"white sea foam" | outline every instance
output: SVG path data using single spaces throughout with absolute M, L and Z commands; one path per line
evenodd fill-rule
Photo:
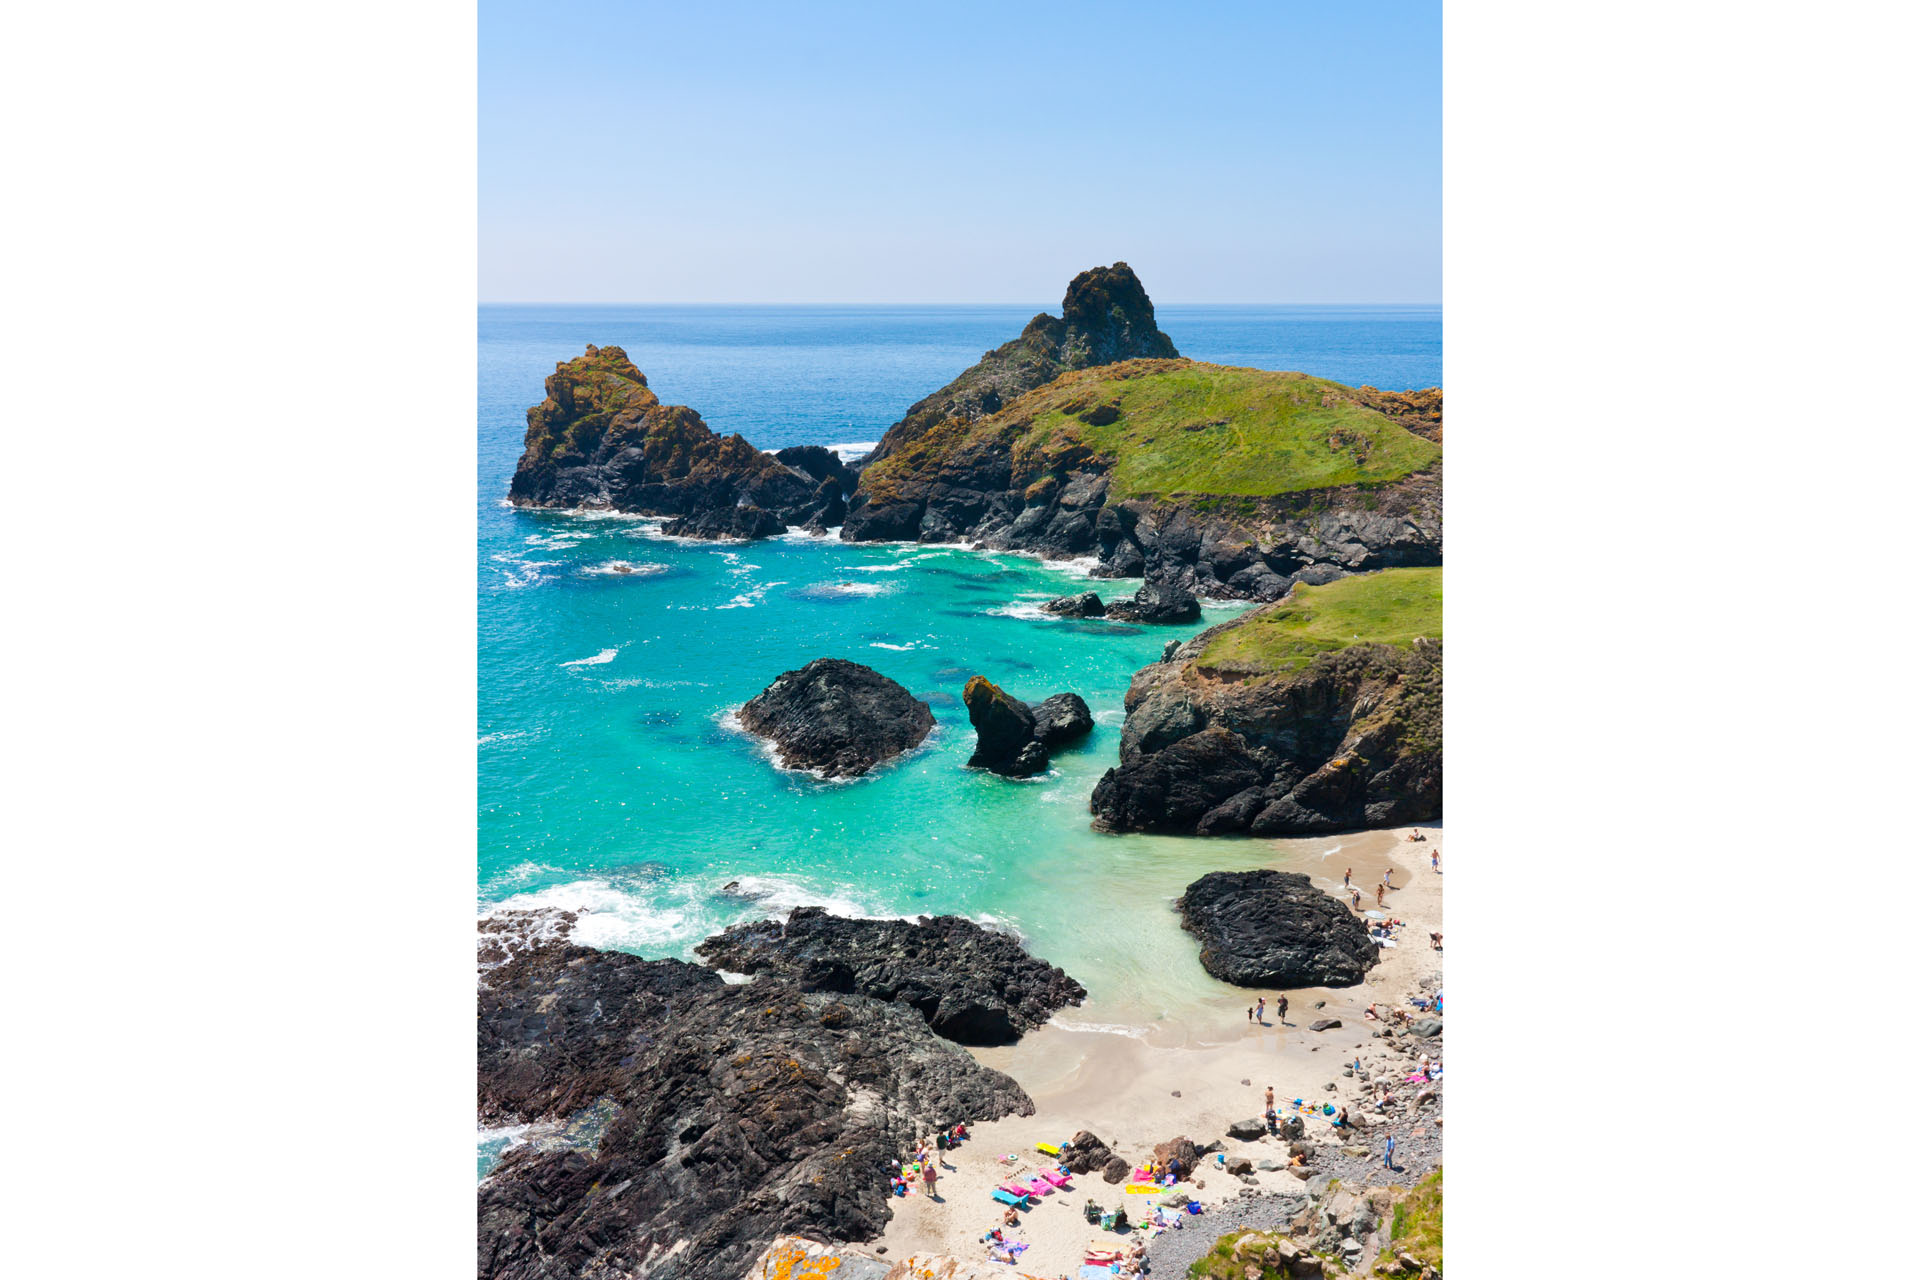
M 556 561 L 534 560 L 524 558 L 514 552 L 504 552 L 491 555 L 491 561 L 506 566 L 501 570 L 505 576 L 504 586 L 508 588 L 526 588 L 551 579 L 553 575 L 541 572 L 562 562 Z
M 650 562 L 633 562 L 617 559 L 585 567 L 579 572 L 588 575 L 625 576 L 653 576 L 671 571 L 669 565 Z
M 608 648 L 602 650 L 590 657 L 559 663 L 563 667 L 574 667 L 606 664 L 614 660 L 618 653 L 618 648 Z
M 1146 1028 L 1114 1023 L 1066 1021 L 1057 1016 L 1050 1019 L 1048 1024 L 1067 1031 L 1085 1033 L 1117 1035 L 1144 1040 L 1148 1034 Z
M 874 641 L 868 646 L 882 649 L 902 652 L 916 649 L 920 647 L 917 642 L 909 642 L 905 644 L 896 644 L 880 641 Z
M 1125 715 L 1124 710 L 1114 709 L 1104 709 L 1093 713 L 1093 719 L 1098 724 L 1110 726 L 1124 725 Z
M 750 589 L 731 598 L 728 602 L 714 607 L 720 610 L 739 608 L 753 608 L 763 601 L 767 591 L 776 586 L 786 585 L 784 581 L 774 581 L 756 585 Z
M 864 442 L 848 442 L 825 445 L 825 447 L 837 454 L 843 463 L 850 463 L 871 453 L 878 445 L 879 441 L 868 441 Z

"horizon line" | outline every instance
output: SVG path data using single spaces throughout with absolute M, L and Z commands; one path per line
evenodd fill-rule
M 886 307 L 890 306 L 1021 307 L 1027 306 L 1054 307 L 1060 303 L 1025 300 L 995 301 L 869 301 L 824 300 L 804 301 L 686 300 L 580 301 L 544 299 L 480 299 L 477 306 L 568 306 L 572 307 L 709 306 L 819 307 L 836 306 Z M 1442 301 L 1362 301 L 1358 302 L 1288 301 L 1185 302 L 1174 300 L 1153 302 L 1153 306 L 1205 306 L 1278 307 L 1286 306 L 1440 308 Z

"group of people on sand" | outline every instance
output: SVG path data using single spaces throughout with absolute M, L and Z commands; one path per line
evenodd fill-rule
M 1256 1006 L 1249 1007 L 1248 1012 L 1249 1021 L 1265 1025 L 1267 1001 L 1263 995 L 1257 1001 Z M 1289 1005 L 1287 996 L 1283 993 L 1276 998 L 1274 1004 L 1277 1018 L 1284 1026 Z
M 890 1194 L 897 1196 L 907 1196 L 915 1179 L 921 1182 L 929 1199 L 937 1200 L 937 1183 L 941 1153 L 954 1149 L 967 1138 L 967 1126 L 963 1123 L 957 1123 L 929 1137 L 922 1136 L 906 1160 L 893 1160 L 890 1181 Z

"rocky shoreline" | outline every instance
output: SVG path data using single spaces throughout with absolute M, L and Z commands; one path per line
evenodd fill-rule
M 776 1236 L 799 1231 L 848 1242 L 874 1238 L 889 1218 L 889 1172 L 896 1157 L 933 1128 L 1032 1113 L 1033 1101 L 1019 1085 L 941 1037 L 913 1004 L 844 991 L 811 989 L 802 979 L 770 972 L 746 984 L 727 983 L 713 968 L 576 946 L 565 913 L 528 912 L 482 925 L 478 1031 L 478 1112 L 483 1124 L 559 1122 L 574 1140 L 513 1148 L 504 1153 L 479 1190 L 479 1273 L 502 1278 L 669 1275 L 695 1280 L 735 1280 Z M 1032 980 L 1033 961 L 1008 939 L 1000 949 L 974 941 L 975 973 L 1013 969 L 1009 990 Z M 1050 998 L 1068 998 L 1079 986 L 1048 966 Z M 947 939 L 952 930 L 932 924 L 906 927 Z
M 1315 624 L 1322 601 L 1396 589 L 1418 599 L 1431 591 L 1437 616 L 1438 578 L 1427 584 L 1420 576 L 1437 570 L 1406 570 L 1342 581 L 1315 593 L 1307 589 L 1203 632 L 1136 674 L 1127 693 L 1119 765 L 1100 780 L 1089 799 L 1096 829 L 1176 834 L 1281 836 L 1431 821 L 1441 814 L 1442 645 L 1437 631 L 1384 643 L 1359 640 L 1309 655 L 1288 649 L 1273 657 L 1262 645 L 1292 645 L 1296 626 Z

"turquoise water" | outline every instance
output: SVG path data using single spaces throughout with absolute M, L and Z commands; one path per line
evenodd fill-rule
M 1233 615 L 1240 606 L 1209 607 L 1196 627 L 1144 628 L 1046 618 L 1033 604 L 1090 585 L 1079 568 L 953 548 L 846 544 L 796 535 L 749 545 L 664 540 L 655 521 L 515 511 L 502 502 L 543 377 L 589 342 L 624 346 L 664 400 L 694 405 L 717 431 L 740 431 L 757 445 L 872 442 L 913 402 L 1016 333 L 1039 306 L 977 308 L 482 308 L 479 323 L 478 575 L 478 893 L 480 908 L 545 904 L 591 907 L 578 936 L 592 944 L 676 957 L 722 926 L 810 901 L 873 915 L 947 911 L 1006 922 L 1093 989 L 1087 1018 L 1157 1007 L 1201 971 L 1163 926 L 1164 901 L 1201 870 L 1271 862 L 1273 842 L 1095 836 L 1085 802 L 1098 776 L 1116 761 L 1123 695 L 1133 672 L 1158 656 L 1166 642 Z M 933 702 L 937 728 L 925 748 L 856 782 L 826 783 L 775 768 L 754 741 L 726 727 L 726 715 L 781 673 L 824 655 L 865 662 Z M 1438 308 L 1160 308 L 1160 322 L 1185 355 L 1403 389 L 1441 382 Z M 1041 778 L 1017 783 L 962 768 L 973 739 L 958 692 L 978 672 L 1029 700 L 1071 689 L 1095 710 L 1096 731 Z M 1107 598 L 1130 593 L 1134 583 L 1095 582 Z

